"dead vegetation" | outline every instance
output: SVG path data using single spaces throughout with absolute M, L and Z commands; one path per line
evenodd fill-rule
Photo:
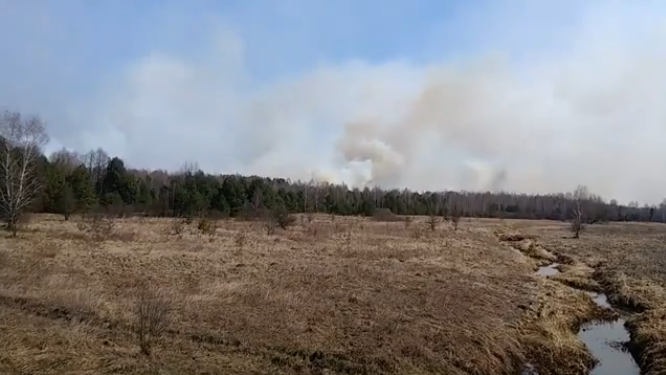
M 575 326 L 599 314 L 594 304 L 555 279 L 546 280 L 534 275 L 535 266 L 550 256 L 571 257 L 559 277 L 580 282 L 597 277 L 605 289 L 598 260 L 594 270 L 575 261 L 586 257 L 569 247 L 553 256 L 553 248 L 568 241 L 582 247 L 594 239 L 595 225 L 578 240 L 560 238 L 569 229 L 562 223 L 554 230 L 549 222 L 501 222 L 494 220 L 466 220 L 458 229 L 439 220 L 434 230 L 428 217 L 383 221 L 353 217 L 305 216 L 301 221 L 291 215 L 284 230 L 275 216 L 269 222 L 276 224 L 272 233 L 267 233 L 264 220 L 111 219 L 110 231 L 93 217 L 82 223 L 74 216 L 68 221 L 49 216 L 36 216 L 22 237 L 0 239 L 0 325 L 5 339 L 0 347 L 0 372 L 10 374 L 113 373 L 244 374 L 251 373 L 312 374 L 502 374 L 518 371 L 527 361 L 540 366 L 540 374 L 576 373 L 588 368 L 592 360 L 575 337 Z M 633 321 L 635 334 L 657 343 L 647 327 L 657 328 L 659 293 L 641 294 L 646 313 Z M 630 296 L 636 279 L 625 273 L 626 279 L 612 278 Z
M 614 305 L 634 313 L 627 323 L 632 339 L 632 349 L 646 375 L 666 373 L 666 327 L 664 323 L 666 316 L 666 256 L 664 244 L 666 243 L 666 226 L 662 224 L 636 223 L 615 223 L 586 226 L 585 235 L 575 240 L 566 235 L 570 228 L 564 223 L 542 221 L 516 222 L 523 234 L 539 235 L 539 243 L 547 249 L 556 251 L 560 259 L 574 259 L 579 261 L 574 270 L 555 277 L 560 281 L 586 290 L 601 290 L 608 295 L 610 302 Z
M 137 294 L 135 302 L 135 323 L 134 327 L 136 332 L 141 352 L 146 355 L 150 355 L 153 344 L 160 339 L 167 327 L 169 311 L 171 306 L 169 299 L 152 285 L 147 282 L 143 282 L 137 289 Z
M 155 371 L 178 373 L 331 373 L 422 374 L 448 372 L 454 374 L 478 373 L 499 374 L 522 365 L 523 348 L 516 333 L 525 312 L 520 306 L 531 305 L 535 294 L 530 266 L 521 262 L 521 256 L 500 245 L 484 226 L 456 232 L 445 226 L 416 241 L 402 222 L 386 223 L 348 217 L 322 217 L 289 223 L 288 229 L 267 235 L 261 222 L 217 221 L 214 236 L 201 236 L 200 222 L 188 223 L 171 219 L 113 219 L 113 231 L 106 231 L 102 220 L 90 218 L 82 225 L 75 216 L 67 222 L 46 216 L 34 219 L 31 232 L 18 239 L 2 238 L 6 265 L 0 275 L 2 300 L 26 299 L 27 304 L 1 303 L 0 312 L 5 338 L 0 356 L 1 373 L 136 373 Z M 165 299 L 138 292 L 137 280 L 150 280 L 149 287 Z M 133 241 L 118 241 L 113 233 L 136 232 Z M 427 228 L 426 218 L 415 218 L 414 227 Z M 60 249 L 47 257 L 36 248 Z M 89 242 L 88 233 L 97 239 Z

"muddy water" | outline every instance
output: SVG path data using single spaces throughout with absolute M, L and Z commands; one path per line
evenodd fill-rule
M 593 356 L 599 360 L 598 364 L 591 372 L 592 375 L 640 375 L 640 370 L 633 357 L 626 349 L 625 344 L 631 339 L 624 325 L 626 320 L 621 317 L 616 320 L 611 322 L 593 322 L 581 328 L 578 334 L 579 339 L 584 342 Z M 605 308 L 612 308 L 606 296 L 607 295 L 594 293 L 586 292 L 598 306 Z
M 551 276 L 555 275 L 559 273 L 559 270 L 556 268 L 560 265 L 558 263 L 554 263 L 549 265 L 541 267 L 537 270 L 537 275 L 542 276 Z
M 640 369 L 629 352 L 625 349 L 625 345 L 630 339 L 629 334 L 624 326 L 625 322 L 625 318 L 620 318 L 611 322 L 592 322 L 582 327 L 578 333 L 578 337 L 587 347 L 590 352 L 599 362 L 591 372 L 590 375 L 640 375 Z M 609 309 L 612 308 L 605 294 L 589 292 L 585 291 L 598 306 Z M 543 276 L 552 276 L 559 272 L 556 268 L 559 264 L 552 264 L 548 266 L 540 267 L 536 274 Z M 524 375 L 537 373 L 530 365 L 523 372 Z

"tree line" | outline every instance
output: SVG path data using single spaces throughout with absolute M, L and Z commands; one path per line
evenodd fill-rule
M 206 173 L 190 162 L 177 172 L 129 168 L 121 158 L 108 155 L 102 148 L 81 154 L 63 149 L 47 156 L 42 151 L 49 138 L 41 118 L 5 111 L 0 118 L 0 207 L 4 222 L 10 227 L 16 224 L 24 212 L 37 212 L 62 214 L 66 220 L 73 214 L 84 214 L 101 210 L 118 215 L 140 215 L 179 217 L 209 216 L 228 217 L 245 217 L 273 210 L 281 210 L 291 213 L 324 213 L 340 215 L 373 215 L 379 210 L 399 215 L 434 215 L 446 217 L 465 217 L 576 220 L 586 223 L 617 221 L 649 221 L 666 222 L 666 204 L 640 207 L 636 201 L 624 206 L 590 193 L 583 185 L 568 193 L 539 195 L 498 192 L 432 191 L 420 192 L 377 187 L 351 188 L 345 185 L 313 181 L 292 181 L 288 179 L 233 174 L 217 175 Z

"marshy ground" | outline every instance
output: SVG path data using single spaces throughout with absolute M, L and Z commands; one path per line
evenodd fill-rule
M 629 320 L 633 340 L 640 351 L 645 369 L 656 375 L 666 364 L 666 293 L 666 263 L 662 248 L 666 246 L 666 226 L 642 224 L 591 225 L 578 240 L 571 239 L 564 222 L 463 219 L 456 231 L 450 223 L 439 223 L 433 231 L 427 218 L 386 222 L 350 217 L 321 216 L 309 220 L 304 216 L 285 232 L 260 222 L 219 221 L 203 235 L 195 222 L 185 225 L 173 219 L 118 219 L 93 225 L 76 217 L 67 222 L 57 216 L 36 216 L 18 238 L 0 237 L 0 374 L 516 374 L 528 362 L 538 367 L 540 374 L 585 374 L 595 361 L 575 335 L 581 323 L 606 314 L 587 296 L 568 285 L 605 291 L 612 301 L 636 312 Z M 535 274 L 538 266 L 557 262 L 562 273 L 547 277 Z

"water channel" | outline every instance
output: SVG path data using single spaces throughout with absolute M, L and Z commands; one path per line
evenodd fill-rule
M 629 334 L 625 327 L 626 317 L 621 315 L 618 319 L 610 322 L 606 321 L 594 321 L 584 325 L 578 333 L 578 337 L 587 347 L 590 352 L 599 362 L 589 375 L 640 375 L 640 369 L 633 357 L 625 347 L 630 339 Z M 589 295 L 596 304 L 603 308 L 611 309 L 612 307 L 605 294 L 579 290 Z M 559 272 L 557 263 L 538 268 L 537 275 L 547 277 L 555 275 Z M 528 365 L 522 374 L 538 375 L 538 370 Z

